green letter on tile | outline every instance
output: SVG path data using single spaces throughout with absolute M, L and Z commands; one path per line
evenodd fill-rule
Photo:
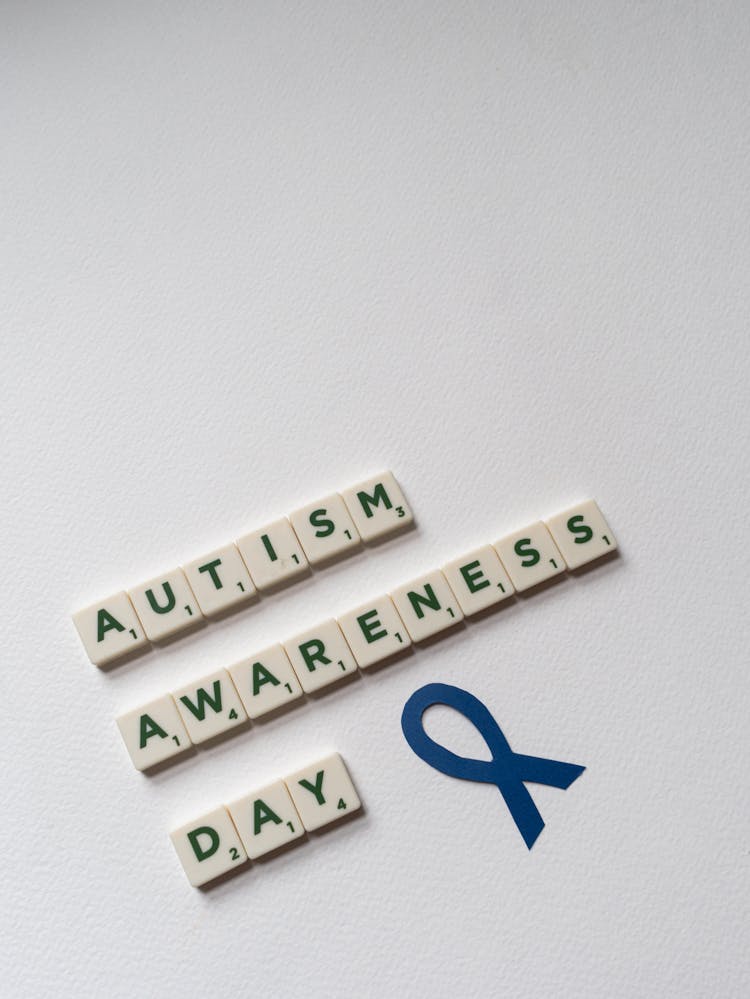
M 213 686 L 213 699 L 207 692 L 205 688 L 198 688 L 196 692 L 197 705 L 192 703 L 190 699 L 186 696 L 181 696 L 180 700 L 199 721 L 204 721 L 206 713 L 206 705 L 210 706 L 214 712 L 219 713 L 222 709 L 221 680 L 215 680 Z
M 331 660 L 325 656 L 325 647 L 323 642 L 317 639 L 313 639 L 299 646 L 299 650 L 309 671 L 314 673 L 315 669 L 315 662 L 325 665 L 330 664 Z
M 357 617 L 357 622 L 367 642 L 372 643 L 379 639 L 387 636 L 388 632 L 377 617 L 377 610 L 373 609 Z M 375 621 L 367 621 L 374 616 L 375 616 Z M 377 632 L 378 626 L 382 629 Z
M 218 849 L 220 842 L 219 836 L 215 829 L 207 826 L 203 826 L 190 831 L 187 834 L 188 839 L 198 861 L 201 862 L 215 854 Z M 209 836 L 210 841 L 210 845 L 204 849 L 199 842 L 199 836 Z
M 266 534 L 262 534 L 260 539 L 269 557 L 272 562 L 278 560 L 278 557 L 268 535 Z
M 146 597 L 152 609 L 155 613 L 164 614 L 174 609 L 176 602 L 174 594 L 171 586 L 167 581 L 162 584 L 167 601 L 166 605 L 160 606 L 157 602 L 152 589 L 146 590 Z
M 218 558 L 198 568 L 199 573 L 207 572 L 214 584 L 216 589 L 222 589 L 223 585 L 215 568 L 221 564 L 221 559 Z
M 281 820 L 275 812 L 261 799 L 254 800 L 254 835 L 258 835 L 261 831 L 262 825 L 266 822 L 271 821 L 275 824 L 281 824 Z
M 433 587 L 429 584 L 424 584 L 425 596 L 410 590 L 407 595 L 413 610 L 419 620 L 425 616 L 421 604 L 435 610 L 440 610 L 440 603 L 434 592 Z
M 320 529 L 315 532 L 315 537 L 326 537 L 331 535 L 335 529 L 335 525 L 333 521 L 325 517 L 327 510 L 324 508 L 311 512 L 309 519 L 311 525 Z
M 367 518 L 373 517 L 373 512 L 371 508 L 377 506 L 382 502 L 386 509 L 392 509 L 392 504 L 388 496 L 383 483 L 378 483 L 374 488 L 371 496 L 363 491 L 357 492 L 357 497 L 364 511 Z
M 100 642 L 104 639 L 105 633 L 109 630 L 114 630 L 121 632 L 125 630 L 124 626 L 111 614 L 107 610 L 102 608 L 98 611 L 97 620 L 97 641 Z
M 325 804 L 325 799 L 322 792 L 322 786 L 324 774 L 324 771 L 319 771 L 316 776 L 315 783 L 311 784 L 308 780 L 304 779 L 299 781 L 299 785 L 311 792 L 315 797 L 318 804 L 321 805 Z
M 570 518 L 567 522 L 567 528 L 574 536 L 574 543 L 581 544 L 589 542 L 593 537 L 593 530 L 586 524 L 582 515 L 577 515 Z
M 531 538 L 522 538 L 517 541 L 514 546 L 514 551 L 521 559 L 521 565 L 524 567 L 530 567 L 537 564 L 540 560 L 540 554 L 535 548 L 531 547 Z M 523 557 L 528 555 L 528 559 Z
M 145 748 L 148 740 L 152 736 L 157 735 L 161 738 L 168 738 L 167 732 L 160 726 L 148 715 L 145 714 L 140 716 L 140 749 Z
M 459 570 L 470 592 L 475 593 L 491 584 L 486 578 L 480 566 L 480 561 L 476 560 L 466 565 L 461 566 Z
M 256 696 L 260 693 L 260 689 L 262 685 L 269 683 L 273 686 L 279 685 L 280 681 L 260 662 L 255 662 L 252 667 L 253 671 L 253 681 L 252 683 L 253 695 Z

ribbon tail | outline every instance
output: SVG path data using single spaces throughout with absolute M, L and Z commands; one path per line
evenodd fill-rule
M 530 850 L 543 829 L 545 824 L 528 791 L 522 783 L 515 780 L 506 784 L 499 784 L 498 788 L 502 795 L 514 821 L 528 849 Z
M 580 765 L 518 754 L 514 754 L 517 768 L 521 781 L 542 784 L 565 790 L 584 772 L 585 767 Z

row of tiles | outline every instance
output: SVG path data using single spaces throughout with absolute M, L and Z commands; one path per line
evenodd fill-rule
M 309 573 L 311 566 L 318 566 L 356 550 L 362 542 L 372 542 L 412 524 L 414 517 L 392 472 L 385 472 L 337 493 L 326 496 L 224 546 L 126 591 L 120 592 L 73 614 L 73 620 L 91 662 L 101 667 L 150 643 L 161 641 L 191 627 L 204 618 L 212 618 L 255 598 L 259 591 L 270 591 Z
M 330 619 L 225 669 L 216 671 L 120 716 L 116 721 L 135 768 L 143 771 L 188 749 L 286 705 L 305 694 L 313 693 L 358 670 L 372 667 L 471 616 L 570 569 L 576 569 L 616 549 L 616 541 L 597 504 L 591 499 L 544 521 L 535 522 L 491 545 L 483 546 L 334 619 Z
M 173 831 L 170 836 L 184 870 L 191 885 L 199 887 L 241 865 L 249 859 L 255 860 L 335 821 L 358 810 L 361 803 L 345 765 L 339 754 L 335 753 L 286 777 L 254 791 L 225 806 L 220 806 Z

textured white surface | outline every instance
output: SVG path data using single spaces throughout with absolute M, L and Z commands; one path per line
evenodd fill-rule
M 2 987 L 3 996 L 534 997 L 748 995 L 748 645 L 747 527 L 750 7 L 737 3 L 376 4 L 15 3 L 4 4 L 2 22 L 2 347 L 4 546 Z M 134 773 L 113 722 L 116 713 L 360 602 L 507 531 L 591 495 L 599 501 L 622 547 L 619 560 L 502 609 L 397 662 L 148 777 Z M 418 529 L 143 657 L 103 673 L 86 661 L 69 612 L 384 467 L 392 467 L 417 515 Z M 167 835 L 179 823 L 334 749 L 343 754 L 366 808 L 363 815 L 204 893 L 188 887 Z M 461 683 L 491 706 L 515 750 L 586 764 L 587 772 L 567 791 L 533 790 L 548 827 L 528 854 L 496 790 L 443 778 L 411 754 L 399 731 L 400 708 L 416 687 L 431 680 Z M 458 752 L 485 752 L 480 738 L 446 710 L 435 709 L 428 729 Z

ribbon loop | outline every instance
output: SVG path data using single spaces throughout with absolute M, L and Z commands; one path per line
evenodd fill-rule
M 460 779 L 496 784 L 528 848 L 532 847 L 544 827 L 544 822 L 524 783 L 531 782 L 567 789 L 586 768 L 579 765 L 514 753 L 493 715 L 481 701 L 469 692 L 448 684 L 432 683 L 424 686 L 411 695 L 404 707 L 401 720 L 402 729 L 407 742 L 418 757 L 440 772 Z M 429 707 L 439 704 L 447 706 L 464 715 L 482 735 L 491 753 L 492 760 L 479 760 L 458 756 L 436 742 L 424 731 L 423 714 Z

